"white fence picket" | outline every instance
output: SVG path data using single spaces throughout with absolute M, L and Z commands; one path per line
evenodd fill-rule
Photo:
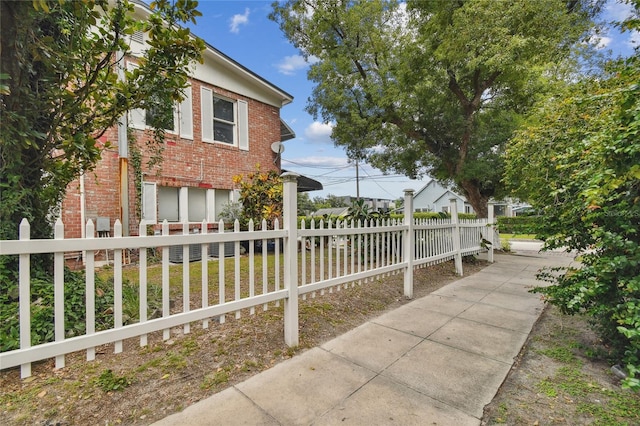
M 271 230 L 267 229 L 267 222 L 263 220 L 259 231 L 250 221 L 248 231 L 240 231 L 239 222 L 235 221 L 233 231 L 226 233 L 224 221 L 217 222 L 218 232 L 208 232 L 208 223 L 203 220 L 197 234 L 190 233 L 188 224 L 184 224 L 180 234 L 170 235 L 168 221 L 162 222 L 160 235 L 147 236 L 146 225 L 140 224 L 138 237 L 123 237 L 121 223 L 116 221 L 113 237 L 95 238 L 94 221 L 88 220 L 84 239 L 64 239 L 64 224 L 59 220 L 55 223 L 55 240 L 30 240 L 30 224 L 25 219 L 20 223 L 20 240 L 1 242 L 0 255 L 17 255 L 19 259 L 19 300 L 20 348 L 0 354 L 2 369 L 20 365 L 23 378 L 31 374 L 31 362 L 52 357 L 56 358 L 56 368 L 65 367 L 65 354 L 85 349 L 88 361 L 95 359 L 96 345 L 113 344 L 115 352 L 121 352 L 123 339 L 139 337 L 141 346 L 148 345 L 148 333 L 162 331 L 162 340 L 170 339 L 172 327 L 182 326 L 185 334 L 190 332 L 190 324 L 200 320 L 203 328 L 209 327 L 209 318 L 216 317 L 223 324 L 226 314 L 234 312 L 239 319 L 242 310 L 247 309 L 253 315 L 256 306 L 262 305 L 265 311 L 269 304 L 285 301 L 285 338 L 288 344 L 297 344 L 297 325 L 297 302 L 291 312 L 291 297 L 304 297 L 361 284 L 382 276 L 404 273 L 404 293 L 408 298 L 413 295 L 412 269 L 480 252 L 482 238 L 492 236 L 491 221 L 483 220 L 426 219 L 412 219 L 409 214 L 406 220 L 325 221 L 311 222 L 308 228 L 303 224 L 297 229 L 290 229 L 295 220 L 289 216 L 284 229 L 275 221 Z M 54 342 L 31 346 L 31 310 L 30 256 L 39 253 L 54 253 Z M 86 287 L 85 335 L 66 337 L 64 327 L 64 253 L 83 251 Z M 96 331 L 96 252 L 113 250 L 114 298 L 112 328 Z M 125 324 L 123 313 L 123 256 L 138 253 L 139 318 L 137 323 Z M 147 318 L 151 307 L 148 277 L 149 259 L 146 250 L 161 250 L 161 318 Z M 176 246 L 182 250 L 182 309 L 171 307 L 171 274 L 169 248 Z M 200 249 L 201 306 L 191 306 L 190 248 L 194 245 Z M 233 255 L 229 261 L 233 268 L 233 295 L 226 295 L 225 247 L 233 243 Z M 218 278 L 209 277 L 209 247 L 218 246 Z M 241 271 L 241 241 L 248 241 L 248 273 Z M 256 278 L 261 261 L 262 281 L 261 291 Z M 262 242 L 262 252 L 256 252 L 254 245 L 258 241 Z M 411 198 L 405 195 L 406 209 L 411 209 Z M 217 296 L 209 294 L 218 285 Z M 268 262 L 272 255 L 274 263 L 271 267 Z

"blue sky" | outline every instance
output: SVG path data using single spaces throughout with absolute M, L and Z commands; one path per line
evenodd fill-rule
M 333 195 L 356 195 L 356 167 L 349 163 L 343 150 L 334 146 L 330 138 L 331 128 L 328 124 L 316 121 L 305 110 L 313 85 L 306 78 L 308 66 L 299 53 L 286 39 L 276 24 L 267 18 L 271 10 L 271 0 L 201 0 L 198 8 L 203 14 L 192 29 L 195 34 L 238 62 L 292 95 L 295 101 L 281 109 L 281 116 L 293 129 L 298 137 L 285 143 L 282 167 L 313 178 L 323 183 L 324 190 L 309 193 L 311 197 Z M 360 164 L 360 195 L 364 197 L 395 199 L 402 197 L 404 188 L 419 190 L 429 179 L 414 181 L 399 175 L 384 176 L 379 170 Z M 620 34 L 614 30 L 599 35 L 598 46 L 624 56 L 630 55 L 640 41 L 638 34 Z M 607 21 L 622 19 L 630 13 L 630 6 L 610 0 L 605 7 L 603 19 Z

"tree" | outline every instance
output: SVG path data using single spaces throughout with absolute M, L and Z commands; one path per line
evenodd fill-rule
M 313 201 L 315 205 L 315 209 L 326 208 L 334 208 L 347 207 L 350 205 L 345 201 L 345 197 L 337 196 L 329 193 L 326 197 L 314 197 Z
M 449 1 L 408 1 L 406 12 L 393 0 L 343 2 L 339 1 L 315 2 L 303 0 L 290 0 L 282 4 L 276 3 L 270 17 L 280 24 L 282 31 L 305 56 L 319 59 L 310 67 L 309 78 L 316 83 L 307 110 L 315 116 L 334 123 L 332 137 L 336 144 L 345 147 L 350 158 L 366 160 L 385 171 L 395 171 L 412 177 L 429 174 L 438 179 L 455 183 L 481 217 L 486 217 L 488 199 L 501 194 L 502 154 L 506 142 L 518 123 L 521 115 L 544 88 L 552 67 L 570 55 L 572 47 L 592 25 L 591 18 L 599 6 L 595 2 L 554 0 L 498 2 L 491 0 Z
M 563 247 L 581 252 L 581 266 L 566 273 L 548 271 L 541 275 L 553 285 L 536 289 L 565 312 L 571 314 L 583 313 L 592 318 L 600 335 L 612 350 L 611 359 L 625 365 L 628 377 L 623 384 L 640 390 L 640 237 L 640 57 L 637 50 L 634 57 L 609 64 L 608 74 L 597 79 L 585 79 L 571 86 L 563 93 L 559 93 L 540 102 L 521 130 L 517 133 L 507 151 L 505 180 L 519 197 L 525 198 L 535 207 L 540 209 L 545 219 L 538 232 L 548 248 Z M 640 28 L 638 19 L 624 22 L 625 28 Z M 636 1 L 635 6 L 638 12 L 640 3 Z
M 316 211 L 315 206 L 308 193 L 306 192 L 297 192 L 297 198 L 298 216 L 304 216 L 310 213 Z
M 127 111 L 138 108 L 153 110 L 180 100 L 182 88 L 186 87 L 190 65 L 201 58 L 204 43 L 191 35 L 190 30 L 179 26 L 200 16 L 194 0 L 159 0 L 152 2 L 150 15 L 143 22 L 134 18 L 134 5 L 127 0 L 110 1 L 106 0 L 60 1 L 39 0 L 31 2 L 1 0 L 0 5 L 1 26 L 0 101 L 0 239 L 16 239 L 19 221 L 25 217 L 31 222 L 32 238 L 48 238 L 51 234 L 50 218 L 56 216 L 56 210 L 64 196 L 67 185 L 83 173 L 93 170 L 107 144 L 98 141 Z M 148 48 L 139 60 L 139 67 L 132 71 L 123 69 L 123 57 L 128 54 L 130 37 L 136 30 L 148 34 Z M 161 139 L 162 130 L 156 129 Z

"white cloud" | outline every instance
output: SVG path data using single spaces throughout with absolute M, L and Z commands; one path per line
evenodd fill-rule
M 589 44 L 593 45 L 595 48 L 600 49 L 604 49 L 608 47 L 609 47 L 613 40 L 611 37 L 606 36 L 602 36 L 592 35 L 589 40 Z
M 635 31 L 630 34 L 628 39 L 627 39 L 626 43 L 629 47 L 634 48 L 640 46 L 640 32 Z
M 621 22 L 633 15 L 633 10 L 632 6 L 628 3 L 623 3 L 619 1 L 609 0 L 606 5 L 604 9 L 604 15 L 605 19 L 614 21 Z
M 233 33 L 239 33 L 240 27 L 242 25 L 247 25 L 249 21 L 249 16 L 250 12 L 249 8 L 246 8 L 244 14 L 238 14 L 234 15 L 230 20 L 230 31 Z
M 328 123 L 322 123 L 315 121 L 305 129 L 304 132 L 305 137 L 312 143 L 332 143 L 330 138 L 333 126 Z
M 299 70 L 306 68 L 310 64 L 312 64 L 318 61 L 318 58 L 312 57 L 307 60 L 301 55 L 293 55 L 291 56 L 287 56 L 278 64 L 276 66 L 279 72 L 286 75 L 293 75 Z
M 350 165 L 346 157 L 315 156 L 310 156 L 306 157 L 291 159 L 289 160 L 283 159 L 284 163 L 290 162 L 288 163 L 301 167 L 325 167 L 342 168 Z

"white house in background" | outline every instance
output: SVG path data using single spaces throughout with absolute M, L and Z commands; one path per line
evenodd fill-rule
M 446 187 L 433 179 L 422 188 L 414 194 L 414 212 L 440 212 L 449 213 L 451 199 L 455 199 L 457 204 L 457 211 L 460 213 L 475 213 L 474 209 L 464 196 L 456 192 L 450 186 Z M 497 216 L 515 216 L 531 207 L 525 203 L 516 202 L 510 199 L 499 201 L 492 200 L 494 204 L 494 214 Z
M 446 187 L 442 185 L 434 179 L 433 179 L 415 193 L 413 203 L 415 212 L 440 212 L 449 213 L 451 199 L 455 199 L 457 204 L 457 211 L 460 213 L 474 213 L 473 209 L 464 196 L 457 193 L 450 187 Z

